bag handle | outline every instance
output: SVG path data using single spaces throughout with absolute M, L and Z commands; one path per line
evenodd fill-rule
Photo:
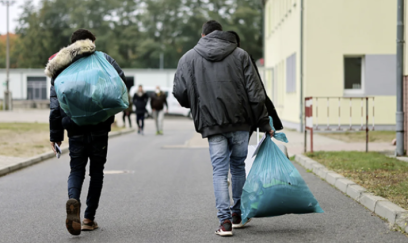
M 271 127 L 274 132 L 274 133 L 273 137 L 277 140 L 281 141 L 282 142 L 288 143 L 288 140 L 284 132 L 277 133 L 276 130 L 273 125 L 273 120 L 271 116 L 269 116 L 269 123 Z

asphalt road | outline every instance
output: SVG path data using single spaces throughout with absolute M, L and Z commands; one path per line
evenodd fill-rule
M 60 160 L 52 159 L 5 176 L 0 177 L 0 242 L 14 243 L 55 242 L 227 242 L 408 242 L 408 238 L 403 234 L 389 231 L 386 223 L 359 204 L 297 165 L 300 172 L 324 210 L 324 214 L 289 215 L 272 218 L 254 219 L 245 229 L 235 230 L 233 238 L 222 238 L 214 234 L 218 222 L 216 215 L 215 202 L 212 185 L 212 170 L 208 150 L 187 148 L 163 149 L 165 145 L 184 144 L 194 133 L 192 122 L 185 118 L 165 120 L 165 136 L 153 136 L 153 125 L 151 121 L 147 123 L 148 128 L 144 137 L 134 133 L 111 139 L 109 143 L 108 161 L 106 165 L 107 172 L 99 208 L 96 219 L 101 228 L 93 232 L 83 232 L 79 237 L 71 236 L 65 229 L 65 203 L 67 199 L 67 179 L 69 171 L 69 157 L 66 153 Z M 82 201 L 85 202 L 88 180 L 84 184 Z M 131 173 L 114 174 L 116 170 L 125 170 Z

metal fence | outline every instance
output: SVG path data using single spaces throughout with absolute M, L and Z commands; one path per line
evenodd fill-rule
M 375 130 L 375 97 L 305 97 L 305 117 L 304 152 L 307 152 L 307 130 L 310 134 L 310 152 L 313 152 L 313 131 L 319 131 L 347 132 L 352 131 L 366 131 L 366 152 L 368 152 L 369 130 Z M 356 124 L 353 120 L 353 109 L 356 101 L 360 103 L 359 107 L 360 111 L 360 124 L 358 124 L 356 129 Z M 372 109 L 372 114 L 371 118 L 372 122 L 371 129 L 369 126 L 369 110 Z M 320 110 L 320 114 L 324 111 L 326 117 L 318 115 Z M 348 115 L 348 123 L 343 122 Z M 332 105 L 333 101 L 337 103 L 337 107 Z M 337 118 L 337 122 L 333 124 L 333 119 Z M 324 122 L 319 124 L 319 119 Z M 326 105 L 320 105 L 323 101 Z M 315 123 L 313 119 L 313 118 L 315 118 Z

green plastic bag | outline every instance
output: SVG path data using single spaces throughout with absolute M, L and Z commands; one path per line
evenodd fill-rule
M 129 104 L 128 94 L 126 86 L 112 65 L 106 59 L 103 53 L 96 52 L 91 55 L 80 59 L 72 64 L 61 73 L 54 82 L 54 85 L 60 105 L 64 112 L 79 126 L 86 125 L 94 125 L 105 121 L 110 117 L 128 108 Z
M 290 214 L 323 213 L 322 209 L 298 171 L 291 162 L 271 139 L 267 136 L 260 148 L 244 185 L 241 200 L 242 223 L 245 223 L 248 219 L 256 217 L 269 217 Z M 285 133 L 275 133 L 274 137 L 279 140 L 284 142 L 288 142 Z M 274 131 L 272 119 L 270 116 L 270 124 Z

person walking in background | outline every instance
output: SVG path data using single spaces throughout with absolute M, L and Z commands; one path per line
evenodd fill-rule
M 139 85 L 137 92 L 134 94 L 133 99 L 133 104 L 135 105 L 136 111 L 136 122 L 138 126 L 138 133 L 144 135 L 144 122 L 146 111 L 147 113 L 146 107 L 148 100 L 148 96 L 144 91 L 142 85 Z
M 274 136 L 270 125 L 265 100 L 265 95 L 263 88 L 250 57 L 245 51 L 237 47 L 236 37 L 232 33 L 222 32 L 222 26 L 217 22 L 213 20 L 205 22 L 202 28 L 202 37 L 194 48 L 186 53 L 179 61 L 174 81 L 173 94 L 182 106 L 191 109 L 196 131 L 202 134 L 202 138 L 208 138 L 210 155 L 213 168 L 213 182 L 219 221 L 219 227 L 215 233 L 221 236 L 233 236 L 232 228 L 239 228 L 243 227 L 240 207 L 242 190 L 246 179 L 245 162 L 247 155 L 249 139 L 249 134 L 253 126 L 258 126 L 260 130 Z M 233 204 L 230 208 L 230 199 L 227 180 L 229 168 L 232 176 L 232 190 Z
M 51 78 L 50 103 L 50 114 L 49 118 L 51 147 L 56 154 L 55 144 L 60 146 L 64 138 L 64 128 L 67 132 L 69 137 L 70 173 L 68 180 L 68 193 L 69 199 L 66 203 L 66 209 L 67 215 L 66 222 L 66 226 L 69 232 L 74 235 L 79 235 L 82 230 L 92 231 L 98 228 L 98 224 L 95 221 L 95 214 L 98 207 L 103 183 L 104 174 L 103 170 L 107 159 L 108 141 L 108 134 L 111 130 L 111 125 L 114 121 L 114 115 L 105 121 L 95 125 L 79 126 L 66 114 L 60 106 L 54 84 L 54 82 L 61 72 L 79 59 L 93 54 L 96 49 L 95 43 L 96 38 L 90 31 L 83 29 L 79 29 L 72 34 L 71 39 L 71 45 L 62 49 L 56 54 L 50 57 L 45 70 L 46 75 Z M 85 172 L 88 159 L 90 159 L 90 181 L 86 204 L 85 217 L 81 228 L 80 216 L 81 210 L 80 196 L 85 176 Z M 125 75 L 114 59 L 108 55 L 104 54 L 105 58 L 116 70 L 123 82 L 126 82 Z
M 161 91 L 159 86 L 157 86 L 154 94 L 152 94 L 151 99 L 151 105 L 153 118 L 155 119 L 156 127 L 156 131 L 157 129 L 156 135 L 163 135 L 163 130 L 164 110 L 164 106 L 166 106 L 166 110 L 168 110 L 168 106 L 166 94 L 165 93 Z
M 132 100 L 130 96 L 130 94 L 128 94 L 129 100 L 129 107 L 125 110 L 123 112 L 123 127 L 126 127 L 126 116 L 128 119 L 129 123 L 129 127 L 132 128 L 131 117 L 130 117 L 132 113 L 133 109 L 132 111 Z

